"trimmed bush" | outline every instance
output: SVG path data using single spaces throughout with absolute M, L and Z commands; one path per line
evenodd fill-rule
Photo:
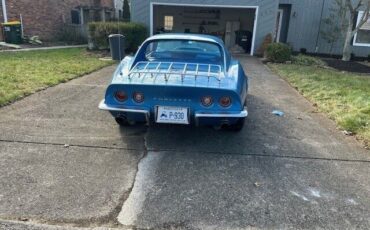
M 324 66 L 325 64 L 321 59 L 314 57 L 300 54 L 297 56 L 292 56 L 292 60 L 293 64 L 309 66 Z
M 89 38 L 93 45 L 97 49 L 109 49 L 109 41 L 108 36 L 111 34 L 122 34 L 125 36 L 125 40 L 126 52 L 135 52 L 142 42 L 146 39 L 148 35 L 147 33 L 147 29 L 144 25 L 135 23 L 127 22 L 93 22 L 89 24 Z
M 273 43 L 269 45 L 266 50 L 266 56 L 269 61 L 277 63 L 283 63 L 291 60 L 292 51 L 291 51 L 290 47 L 282 43 Z

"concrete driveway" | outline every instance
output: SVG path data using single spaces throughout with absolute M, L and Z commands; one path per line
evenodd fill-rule
M 370 229 L 370 152 L 364 149 L 351 137 L 345 137 L 336 129 L 332 121 L 315 112 L 315 108 L 284 81 L 272 73 L 255 58 L 239 57 L 250 77 L 250 93 L 248 103 L 250 115 L 243 131 L 239 133 L 215 131 L 209 128 L 193 128 L 178 126 L 162 126 L 119 128 L 108 113 L 98 110 L 97 105 L 102 97 L 114 67 L 109 67 L 95 73 L 43 91 L 0 109 L 0 229 L 73 229 L 77 228 L 172 229 L 321 229 Z M 286 112 L 282 118 L 271 113 L 275 108 Z

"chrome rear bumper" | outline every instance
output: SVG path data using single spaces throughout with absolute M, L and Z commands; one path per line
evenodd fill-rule
M 146 122 L 149 123 L 150 112 L 148 110 L 134 109 L 121 108 L 113 107 L 110 106 L 105 103 L 105 100 L 102 100 L 99 104 L 98 108 L 102 110 L 118 112 L 136 113 L 143 114 L 145 115 Z
M 196 122 L 196 125 L 198 125 L 198 120 L 201 118 L 218 118 L 222 119 L 235 118 L 244 118 L 248 116 L 248 112 L 246 108 L 243 108 L 245 109 L 237 113 L 197 113 L 197 111 L 194 115 L 194 118 Z M 136 109 L 120 108 L 108 106 L 105 102 L 105 100 L 102 100 L 99 104 L 99 109 L 109 111 L 119 112 L 134 113 L 144 114 L 146 118 L 146 120 L 149 124 L 150 113 L 150 110 Z
M 218 114 L 210 113 L 195 113 L 195 118 L 208 118 L 206 117 L 213 118 L 244 118 L 248 116 L 248 113 L 246 109 L 245 109 L 238 113 L 216 113 Z
M 138 113 L 149 114 L 149 111 L 145 110 L 135 109 L 130 109 L 122 108 L 112 107 L 106 104 L 104 99 L 99 104 L 98 108 L 102 110 L 111 111 L 123 112 Z

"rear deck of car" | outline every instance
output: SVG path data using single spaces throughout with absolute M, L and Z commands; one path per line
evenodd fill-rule
M 221 88 L 230 89 L 235 89 L 237 83 L 235 78 L 229 76 L 223 71 L 221 66 L 209 64 L 186 63 L 178 62 L 148 62 L 139 62 L 129 70 L 127 74 L 122 73 L 116 76 L 112 83 L 115 84 L 148 85 L 160 85 L 194 87 Z

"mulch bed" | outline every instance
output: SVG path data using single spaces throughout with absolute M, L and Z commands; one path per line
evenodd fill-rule
M 347 62 L 343 61 L 339 59 L 323 59 L 323 61 L 327 63 L 328 66 L 336 69 L 340 71 L 343 71 L 357 73 L 370 74 L 370 66 L 365 65 L 360 63 L 351 61 Z

